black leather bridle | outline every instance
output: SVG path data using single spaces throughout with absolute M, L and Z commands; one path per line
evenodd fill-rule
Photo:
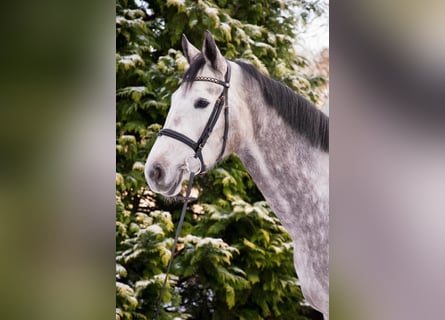
M 228 107 L 228 91 L 230 84 L 231 71 L 229 62 L 227 62 L 227 69 L 224 82 L 216 78 L 196 76 L 192 81 L 205 81 L 220 85 L 224 87 L 223 90 L 216 101 L 211 114 L 199 138 L 196 142 L 190 138 L 179 132 L 168 128 L 161 129 L 158 134 L 160 136 L 164 135 L 177 140 L 185 144 L 194 150 L 195 154 L 194 157 L 200 160 L 200 169 L 194 174 L 202 174 L 206 172 L 206 168 L 203 159 L 202 150 L 211 134 L 215 126 L 224 106 L 224 121 L 225 121 L 222 147 L 219 155 L 216 161 L 218 162 L 223 156 L 226 146 L 229 126 Z

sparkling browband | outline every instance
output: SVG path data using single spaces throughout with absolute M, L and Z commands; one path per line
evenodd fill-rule
M 195 77 L 194 81 L 203 81 L 212 82 L 223 86 L 227 88 L 231 87 L 230 86 L 230 83 L 225 82 L 218 79 L 213 78 L 209 77 L 204 77 L 198 76 L 196 77 Z

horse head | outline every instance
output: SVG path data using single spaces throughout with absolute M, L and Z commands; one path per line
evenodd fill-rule
M 197 174 L 204 172 L 206 168 L 212 167 L 216 162 L 229 153 L 226 149 L 226 144 L 228 137 L 228 110 L 223 110 L 228 107 L 228 96 L 230 77 L 230 64 L 222 55 L 210 33 L 206 32 L 201 52 L 195 47 L 183 35 L 182 42 L 183 52 L 190 65 L 179 88 L 172 95 L 170 108 L 163 128 L 159 133 L 146 162 L 145 169 L 145 177 L 151 189 L 166 196 L 176 195 L 180 190 L 183 181 L 188 177 L 188 173 L 192 171 Z

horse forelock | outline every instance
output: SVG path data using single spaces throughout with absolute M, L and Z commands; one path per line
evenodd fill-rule
M 204 65 L 205 65 L 206 61 L 201 52 L 200 54 L 196 56 L 190 64 L 189 67 L 184 75 L 183 80 L 183 81 L 186 85 L 186 89 L 188 90 L 192 85 L 194 80 L 198 74 L 201 69 L 203 69 Z

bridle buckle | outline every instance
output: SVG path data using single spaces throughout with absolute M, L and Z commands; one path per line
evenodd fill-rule
M 201 161 L 197 158 L 193 156 L 193 157 L 186 158 L 185 163 L 186 170 L 190 173 L 194 173 L 192 174 L 197 175 L 200 173 L 201 173 L 202 167 Z

